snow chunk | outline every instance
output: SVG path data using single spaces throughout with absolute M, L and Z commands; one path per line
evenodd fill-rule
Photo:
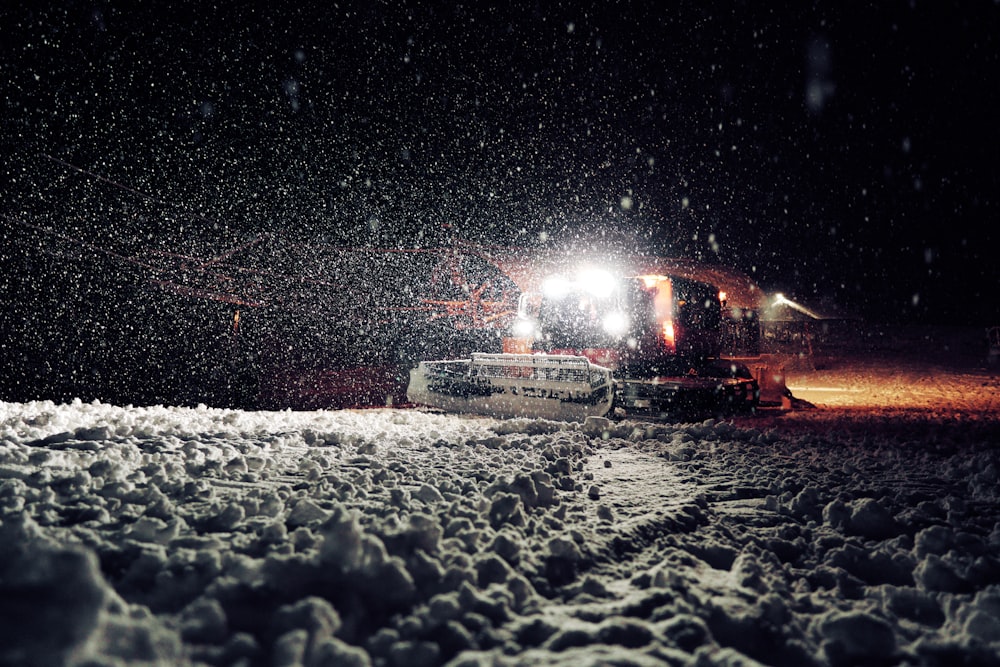
M 848 665 L 885 660 L 893 656 L 896 650 L 896 638 L 892 627 L 882 618 L 860 611 L 839 612 L 833 611 L 820 619 L 818 629 L 822 639 L 822 649 L 833 665 Z
M 914 578 L 920 587 L 928 591 L 954 593 L 965 592 L 968 588 L 968 584 L 951 563 L 935 554 L 930 554 L 918 563 L 914 571 Z
M 579 548 L 573 540 L 565 537 L 555 537 L 550 539 L 547 546 L 550 557 L 563 559 L 574 562 L 581 561 L 583 557 Z
M 186 607 L 182 612 L 180 626 L 181 634 L 185 641 L 198 643 L 221 644 L 228 638 L 227 620 L 224 610 L 218 600 L 211 598 L 199 598 Z
M 341 625 L 341 617 L 329 602 L 321 598 L 309 596 L 294 603 L 280 607 L 274 615 L 272 629 L 280 636 L 289 636 L 289 649 L 298 655 L 301 647 L 301 654 L 306 664 L 314 664 L 313 658 L 317 654 L 320 644 L 332 638 Z M 306 633 L 304 643 L 297 631 Z
M 0 632 L 0 663 L 17 664 L 26 656 L 32 656 L 37 664 L 66 664 L 99 629 L 100 615 L 107 601 L 114 595 L 100 574 L 97 559 L 92 552 L 78 548 L 61 549 L 32 547 L 26 549 L 16 558 L 0 562 L 0 618 L 5 619 Z
M 443 502 L 444 498 L 438 489 L 425 482 L 416 493 L 415 496 L 426 504 L 435 504 L 441 502 Z
M 302 498 L 295 503 L 286 521 L 290 527 L 296 528 L 325 521 L 329 516 L 329 512 L 320 507 L 313 501 L 307 498 Z
M 322 563 L 329 566 L 336 567 L 343 571 L 348 572 L 358 569 L 362 563 L 362 557 L 363 553 L 362 542 L 363 531 L 355 513 L 339 508 L 325 522 L 321 528 L 322 539 L 319 556 Z
M 850 516 L 848 520 L 848 532 L 857 535 L 873 539 L 885 539 L 897 533 L 897 527 L 893 518 L 889 511 L 877 501 L 871 498 L 864 498 L 852 503 L 850 510 Z
M 587 416 L 581 430 L 587 436 L 603 439 L 609 438 L 612 431 L 612 423 L 610 419 L 594 416 Z
M 490 428 L 499 435 L 521 434 L 534 435 L 543 435 L 561 432 L 578 426 L 576 424 L 540 419 L 528 419 L 519 418 L 500 421 Z
M 352 646 L 336 637 L 330 637 L 317 645 L 312 654 L 312 661 L 308 664 L 318 667 L 371 667 L 372 661 L 367 652 L 358 647 Z
M 913 553 L 918 557 L 922 558 L 930 554 L 943 555 L 953 547 L 955 543 L 955 536 L 954 532 L 950 527 L 939 526 L 931 526 L 918 532 L 914 539 Z

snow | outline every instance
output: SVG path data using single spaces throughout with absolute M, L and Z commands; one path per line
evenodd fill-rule
M 589 419 L 584 424 L 442 415 L 413 409 L 257 412 L 199 408 L 117 406 L 100 403 L 0 402 L 0 664 L 415 665 L 991 665 L 1000 664 L 1000 466 L 997 372 L 982 365 L 932 360 L 919 348 L 906 354 L 838 359 L 786 373 L 793 394 L 817 407 L 677 424 Z

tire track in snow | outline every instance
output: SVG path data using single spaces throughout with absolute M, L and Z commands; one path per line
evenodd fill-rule
M 615 569 L 630 570 L 629 563 L 647 560 L 643 553 L 653 547 L 658 539 L 668 533 L 692 531 L 705 521 L 699 505 L 699 487 L 687 480 L 664 458 L 642 453 L 628 447 L 603 447 L 587 462 L 584 471 L 593 476 L 593 482 L 599 492 L 598 513 L 603 516 L 596 532 L 603 541 L 594 546 L 595 568 L 609 567 Z

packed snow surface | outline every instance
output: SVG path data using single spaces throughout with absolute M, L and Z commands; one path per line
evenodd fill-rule
M 1000 380 L 987 367 L 948 368 L 918 359 L 906 361 L 844 360 L 787 374 L 795 396 L 816 406 L 689 423 L 505 421 L 404 409 L 358 411 L 252 412 L 203 408 L 123 407 L 98 403 L 0 403 L 0 665 L 206 664 L 211 665 L 804 665 L 1000 665 Z

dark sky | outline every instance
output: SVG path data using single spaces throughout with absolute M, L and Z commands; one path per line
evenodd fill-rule
M 1000 100 L 1000 3 L 947 0 L 872 3 L 526 2 L 498 9 L 444 2 L 216 3 L 65 2 L 55 8 L 5 2 L 0 12 L 5 196 L 1 213 L 106 243 L 172 243 L 205 228 L 229 240 L 273 230 L 321 242 L 406 245 L 439 243 L 451 232 L 471 241 L 506 244 L 614 244 L 727 264 L 751 273 L 764 287 L 815 300 L 825 298 L 872 319 L 983 324 L 1000 322 L 998 253 L 1000 132 L 995 121 Z M 106 178 L 82 175 L 52 157 Z

